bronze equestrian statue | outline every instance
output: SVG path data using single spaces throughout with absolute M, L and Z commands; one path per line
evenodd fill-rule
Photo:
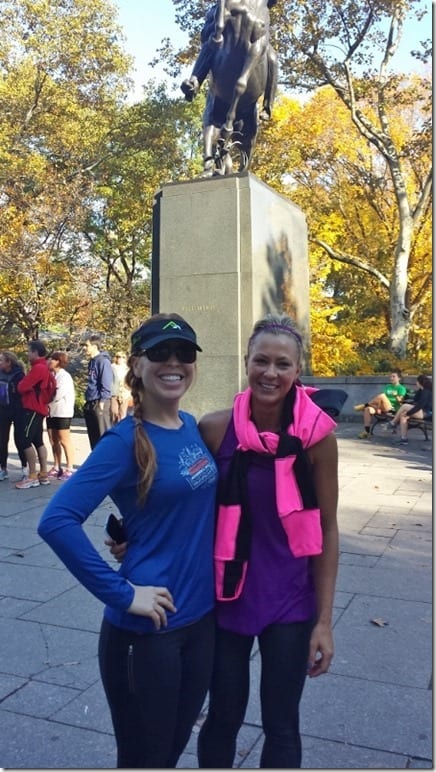
M 269 41 L 269 8 L 275 5 L 278 0 L 220 0 L 209 10 L 201 35 L 202 46 L 190 78 L 182 83 L 181 88 L 187 100 L 192 101 L 205 79 L 209 74 L 209 90 L 203 118 L 204 166 L 203 176 L 230 174 L 234 171 L 232 158 L 237 156 L 239 160 L 238 172 L 248 169 L 253 155 L 259 122 L 270 118 L 277 86 L 277 57 Z M 260 116 L 257 102 L 263 96 L 263 102 Z

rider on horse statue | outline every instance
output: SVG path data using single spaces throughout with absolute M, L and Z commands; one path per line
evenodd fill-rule
M 190 77 L 181 83 L 181 89 L 187 101 L 192 102 L 210 71 L 215 51 L 223 44 L 222 39 L 217 39 L 216 31 L 217 23 L 217 16 L 219 9 L 219 3 L 215 3 L 207 13 L 204 25 L 201 32 L 201 40 L 202 46 Z M 268 74 L 262 110 L 259 117 L 263 120 L 268 120 L 271 116 L 271 110 L 275 95 L 278 74 L 277 57 L 272 45 L 268 45 L 267 54 Z M 268 9 L 276 4 L 278 0 L 267 0 Z

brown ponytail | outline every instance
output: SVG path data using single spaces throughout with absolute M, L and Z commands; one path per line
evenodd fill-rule
M 131 365 L 131 359 L 129 359 L 129 371 L 127 372 L 125 380 L 130 389 L 134 404 L 135 438 L 134 443 L 135 457 L 138 467 L 139 472 L 138 477 L 138 500 L 139 504 L 143 505 L 153 481 L 157 466 L 155 450 L 143 426 L 142 399 L 143 387 L 142 380 L 134 375 Z

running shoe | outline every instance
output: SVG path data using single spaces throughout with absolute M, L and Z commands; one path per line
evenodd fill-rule
M 30 488 L 37 487 L 40 485 L 40 481 L 38 478 L 32 477 L 28 477 L 21 480 L 22 481 L 16 483 L 15 486 L 18 489 L 26 489 Z
M 49 478 L 59 478 L 62 474 L 62 470 L 54 467 L 53 467 L 48 471 L 47 476 Z
M 9 476 L 7 470 L 2 469 L 1 471 L 0 469 L 0 481 L 4 481 L 4 480 L 8 479 Z
M 64 481 L 72 477 L 74 473 L 74 470 L 65 469 L 58 479 L 61 481 Z

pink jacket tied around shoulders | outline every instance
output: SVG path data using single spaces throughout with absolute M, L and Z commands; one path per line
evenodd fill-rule
M 252 451 L 260 454 L 274 456 L 274 463 L 277 511 L 286 534 L 289 547 L 295 558 L 316 555 L 322 553 L 322 535 L 319 506 L 304 506 L 303 496 L 295 474 L 296 452 L 282 456 L 278 453 L 280 438 L 278 434 L 270 432 L 259 432 L 251 418 L 251 388 L 236 395 L 233 408 L 233 419 L 238 442 L 237 452 Z M 219 504 L 215 545 L 215 563 L 217 596 L 219 600 L 232 600 L 238 597 L 242 591 L 249 558 L 238 548 L 243 514 L 240 501 L 230 499 Z M 336 426 L 335 421 L 316 405 L 302 387 L 296 386 L 292 422 L 287 429 L 287 434 L 304 450 L 314 445 L 333 431 Z

